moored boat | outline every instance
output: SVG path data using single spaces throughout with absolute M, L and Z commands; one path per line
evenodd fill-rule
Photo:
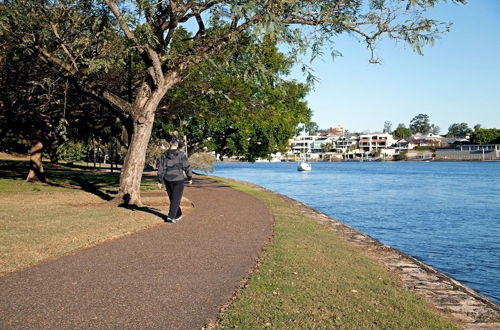
M 297 169 L 299 171 L 310 171 L 312 170 L 311 166 L 312 165 L 305 161 L 303 161 L 299 163 Z

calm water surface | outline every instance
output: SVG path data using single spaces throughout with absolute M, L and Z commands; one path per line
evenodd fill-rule
M 366 162 L 362 163 L 313 163 L 313 172 L 296 172 L 297 163 L 217 163 L 215 175 L 251 182 L 296 199 L 376 238 L 386 244 L 412 255 L 450 275 L 495 301 L 500 303 L 500 162 Z

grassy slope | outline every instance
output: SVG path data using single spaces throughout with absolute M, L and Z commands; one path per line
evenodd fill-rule
M 271 209 L 275 218 L 275 237 L 265 251 L 260 268 L 251 278 L 246 289 L 242 292 L 223 317 L 220 327 L 237 328 L 319 328 L 368 329 L 372 328 L 395 329 L 454 329 L 455 325 L 435 312 L 426 302 L 401 288 L 396 277 L 372 259 L 342 240 L 324 226 L 306 217 L 295 209 L 293 205 L 268 192 L 260 191 L 230 180 L 221 180 L 226 184 L 255 196 L 265 202 Z
M 0 276 L 13 271 L 56 257 L 146 228 L 163 223 L 159 217 L 149 213 L 120 208 L 110 204 L 105 199 L 112 197 L 112 190 L 116 190 L 118 176 L 100 172 L 70 168 L 46 166 L 47 176 L 54 185 L 26 184 L 23 179 L 27 172 L 27 161 L 0 160 Z M 166 200 L 159 197 L 161 201 L 154 205 L 163 205 L 161 211 L 165 212 Z M 155 186 L 153 180 L 146 180 L 145 187 Z

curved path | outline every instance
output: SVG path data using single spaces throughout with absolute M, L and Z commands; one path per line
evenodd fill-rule
M 195 205 L 194 211 L 176 224 L 169 223 L 91 248 L 0 278 L 0 329 L 199 329 L 217 317 L 220 306 L 228 302 L 237 287 L 253 266 L 259 253 L 272 234 L 272 217 L 267 207 L 255 198 L 227 187 L 205 180 L 196 180 L 194 185 L 186 188 L 185 194 Z

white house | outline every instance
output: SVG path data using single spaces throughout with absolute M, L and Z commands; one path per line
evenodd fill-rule
M 393 145 L 394 148 L 397 153 L 398 153 L 402 151 L 413 149 L 415 146 L 409 141 L 405 139 L 399 139 L 401 140 L 397 140 Z
M 312 144 L 315 140 L 319 138 L 318 136 L 298 136 L 292 141 L 291 145 L 291 149 L 293 154 L 303 154 L 310 153 Z
M 359 149 L 360 149 L 366 152 L 370 152 L 375 150 L 387 148 L 391 146 L 396 142 L 392 135 L 388 133 L 374 133 L 368 134 L 360 135 L 359 140 Z

